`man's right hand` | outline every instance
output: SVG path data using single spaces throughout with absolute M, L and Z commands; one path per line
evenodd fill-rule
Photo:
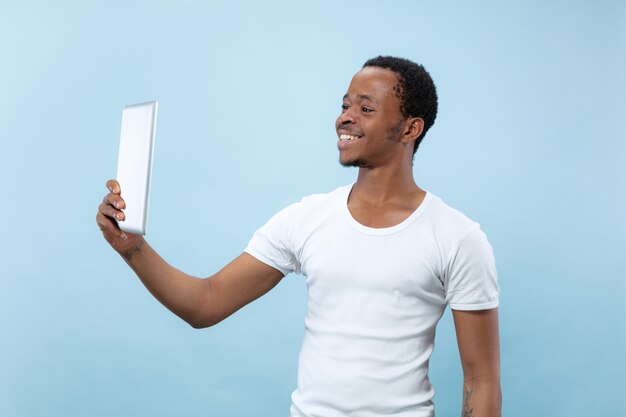
M 242 307 L 266 293 L 278 284 L 283 275 L 280 271 L 258 260 L 247 253 L 243 253 L 219 271 L 206 279 L 191 276 L 171 266 L 160 257 L 140 235 L 127 233 L 120 230 L 117 222 L 124 220 L 125 203 L 121 196 L 121 189 L 118 181 L 110 180 L 106 183 L 110 193 L 105 196 L 99 207 L 96 219 L 102 234 L 109 243 L 125 260 L 152 294 L 165 306 L 195 328 L 207 327 L 216 324 Z
M 96 218 L 97 223 L 106 241 L 119 253 L 123 255 L 133 251 L 140 246 L 143 241 L 143 236 L 124 232 L 119 228 L 118 221 L 125 221 L 125 215 L 122 210 L 126 208 L 125 202 L 121 196 L 121 188 L 119 184 L 116 180 L 112 179 L 107 181 L 106 185 L 110 192 L 103 198 L 102 202 L 99 206 Z

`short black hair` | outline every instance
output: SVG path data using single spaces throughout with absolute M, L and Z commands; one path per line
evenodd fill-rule
M 413 152 L 414 154 L 426 133 L 434 123 L 437 115 L 438 103 L 438 99 L 435 85 L 430 75 L 423 66 L 407 59 L 389 56 L 378 56 L 365 62 L 362 68 L 369 67 L 378 67 L 388 69 L 394 72 L 398 75 L 399 83 L 399 87 L 394 89 L 397 95 L 401 100 L 401 111 L 404 117 L 421 117 L 424 121 L 424 128 L 422 134 L 417 138 Z

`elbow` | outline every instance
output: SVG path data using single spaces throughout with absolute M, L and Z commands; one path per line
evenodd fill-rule
M 193 328 L 197 330 L 205 329 L 213 326 L 218 323 L 216 322 L 188 322 L 189 325 Z
M 491 370 L 493 371 L 470 373 L 464 373 L 464 384 L 466 385 L 483 384 L 500 387 L 500 373 L 496 370 Z
M 214 304 L 211 300 L 211 296 L 213 291 L 211 279 L 204 279 L 203 282 L 204 286 L 202 291 L 203 296 L 200 302 L 184 317 L 182 317 L 193 329 L 203 329 L 214 326 L 222 320 L 214 309 Z
M 219 323 L 228 317 L 232 312 L 224 309 L 219 303 L 215 301 L 219 296 L 216 297 L 212 280 L 210 278 L 203 280 L 205 286 L 203 299 L 187 316 L 183 318 L 193 329 L 203 329 L 217 325 Z
M 197 329 L 203 329 L 211 327 L 215 325 L 221 321 L 221 320 L 210 318 L 204 317 L 206 318 L 201 318 L 189 319 L 185 320 L 192 328 Z
M 197 315 L 196 317 L 184 319 L 192 328 L 197 329 L 203 329 L 208 328 L 214 326 L 222 321 L 225 317 L 220 317 L 216 315 L 209 315 L 206 314 L 202 315 Z
M 203 322 L 199 322 L 190 321 L 186 322 L 193 328 L 198 330 L 207 328 L 212 326 L 213 324 Z

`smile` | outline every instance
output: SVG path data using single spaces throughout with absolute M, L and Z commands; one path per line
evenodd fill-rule
M 345 134 L 341 134 L 340 136 L 339 134 L 339 140 L 342 141 L 352 141 L 356 140 L 360 138 L 360 136 L 357 136 Z

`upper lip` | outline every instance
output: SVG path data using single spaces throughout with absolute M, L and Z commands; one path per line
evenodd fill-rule
M 362 137 L 364 135 L 359 133 L 343 129 L 338 129 L 337 131 L 338 135 L 346 134 L 347 135 L 358 137 Z

